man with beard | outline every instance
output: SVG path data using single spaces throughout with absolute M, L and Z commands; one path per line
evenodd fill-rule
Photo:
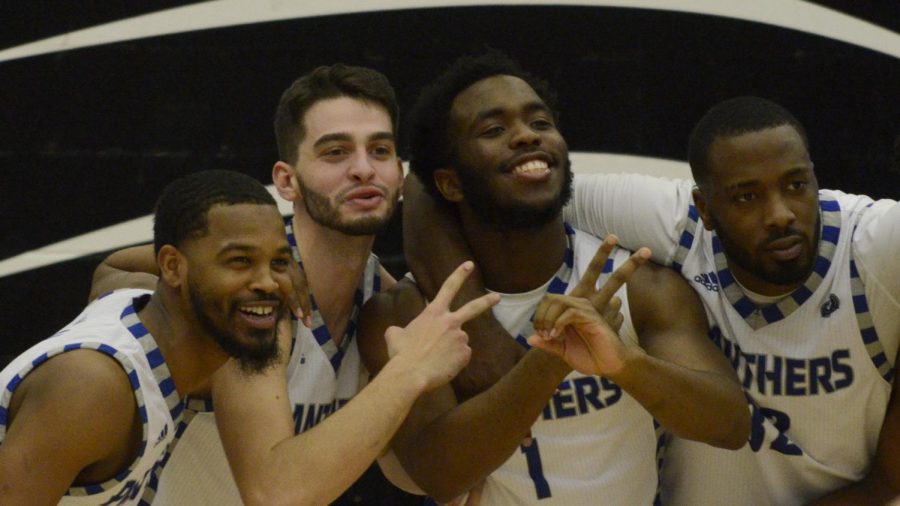
M 690 138 L 689 159 L 694 181 L 669 181 L 640 175 L 576 176 L 574 205 L 567 211 L 576 225 L 600 234 L 617 233 L 626 246 L 648 245 L 654 252 L 654 260 L 677 268 L 701 296 L 713 328 L 712 338 L 735 367 L 754 412 L 750 444 L 737 452 L 727 452 L 675 438 L 670 445 L 663 471 L 663 497 L 665 504 L 882 504 L 900 492 L 900 394 L 891 386 L 896 368 L 900 327 L 900 277 L 895 256 L 900 246 L 900 206 L 895 202 L 818 189 L 804 129 L 797 119 L 781 106 L 764 99 L 743 96 L 716 105 L 699 121 Z M 408 258 L 413 267 L 434 247 L 447 252 L 441 235 Z M 444 262 L 462 261 L 466 255 L 444 255 Z
M 605 325 L 598 314 L 608 299 L 648 253 L 613 250 L 610 239 L 592 263 L 601 241 L 565 225 L 560 212 L 569 195 L 571 178 L 566 144 L 558 130 L 550 91 L 501 54 L 493 53 L 460 59 L 420 95 L 412 117 L 412 169 L 435 197 L 457 212 L 465 237 L 487 286 L 502 296 L 494 313 L 521 344 L 531 343 L 554 353 L 532 348 L 510 371 L 485 392 L 460 403 L 449 389 L 443 387 L 421 397 L 392 442 L 392 448 L 412 480 L 437 500 L 448 501 L 484 480 L 480 500 L 485 504 L 545 503 L 550 504 L 653 504 L 657 486 L 655 418 L 678 435 L 730 448 L 742 446 L 749 429 L 749 416 L 733 371 L 707 338 L 701 305 L 686 283 L 670 270 L 648 266 L 635 271 L 627 288 L 616 291 L 623 318 L 620 335 Z M 366 365 L 375 374 L 387 358 L 382 332 L 389 325 L 403 324 L 425 304 L 413 284 L 403 281 L 388 293 L 374 296 L 364 311 L 359 341 Z M 598 273 L 617 270 L 598 292 L 595 288 Z M 566 337 L 562 344 L 532 336 L 532 314 L 535 329 L 549 337 Z M 573 290 L 578 297 L 561 296 Z
M 167 185 L 156 206 L 153 244 L 160 274 L 155 290 L 123 290 L 94 301 L 69 325 L 16 358 L 0 374 L 0 504 L 137 504 L 154 468 L 162 466 L 166 448 L 182 415 L 182 398 L 202 383 L 232 356 L 247 374 L 257 374 L 277 357 L 276 323 L 286 310 L 286 299 L 291 296 L 291 253 L 274 200 L 260 183 L 237 172 L 209 171 L 186 176 Z M 246 259 L 245 263 L 235 264 L 235 257 Z
M 335 65 L 319 68 L 295 81 L 283 94 L 276 111 L 275 128 L 280 160 L 273 165 L 273 179 L 279 195 L 294 203 L 294 216 L 285 226 L 296 259 L 303 263 L 312 297 L 311 329 L 295 323 L 292 340 L 285 342 L 283 359 L 263 374 L 250 378 L 229 363 L 212 379 L 211 400 L 199 399 L 188 406 L 199 411 L 183 431 L 157 489 L 144 497 L 158 504 L 252 504 L 326 504 L 348 488 L 381 453 L 417 395 L 451 379 L 468 360 L 469 350 L 458 326 L 494 301 L 490 297 L 452 314 L 436 299 L 433 307 L 403 333 L 393 330 L 390 335 L 399 351 L 389 363 L 392 373 L 363 387 L 367 372 L 361 367 L 355 336 L 362 301 L 394 283 L 371 252 L 376 232 L 387 224 L 397 200 L 402 171 L 395 146 L 398 109 L 392 88 L 385 77 L 372 69 Z M 115 279 L 119 269 L 141 270 L 145 252 L 131 249 L 113 255 L 98 272 L 100 278 Z M 400 337 L 416 334 L 411 342 Z
M 900 278 L 896 256 L 900 246 L 900 206 L 894 200 L 878 200 L 818 188 L 803 126 L 786 109 L 766 99 L 742 97 L 717 104 L 699 121 L 690 138 L 689 159 L 695 184 L 632 176 L 586 179 L 576 187 L 575 221 L 590 230 L 622 234 L 624 243 L 654 245 L 660 259 L 678 268 L 700 294 L 714 327 L 713 339 L 734 364 L 754 411 L 750 444 L 738 453 L 726 453 L 675 439 L 667 456 L 664 475 L 667 504 L 883 504 L 900 491 L 900 395 L 893 386 L 900 335 Z M 645 207 L 625 202 L 636 196 L 654 205 Z M 615 219 L 599 221 L 601 214 Z

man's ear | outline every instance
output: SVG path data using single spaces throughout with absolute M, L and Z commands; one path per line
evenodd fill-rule
M 157 256 L 157 260 L 160 272 L 160 279 L 172 288 L 179 288 L 186 278 L 187 272 L 187 261 L 183 254 L 174 246 L 168 244 L 161 247 Z
M 451 169 L 436 169 L 434 172 L 434 180 L 437 187 L 441 194 L 450 202 L 460 202 L 464 200 L 464 195 L 462 191 L 460 182 L 456 171 Z
M 275 187 L 281 197 L 288 201 L 293 202 L 300 199 L 300 195 L 299 186 L 296 180 L 294 168 L 288 163 L 281 161 L 277 161 L 274 165 L 272 171 L 272 179 Z
M 694 201 L 695 206 L 702 221 L 704 228 L 709 231 L 713 230 L 713 224 L 708 211 L 706 196 L 702 192 L 699 187 L 695 187 L 692 192 L 692 196 Z

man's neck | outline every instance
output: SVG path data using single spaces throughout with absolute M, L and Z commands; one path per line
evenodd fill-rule
M 340 340 L 353 306 L 355 292 L 370 256 L 375 239 L 374 235 L 360 236 L 352 236 L 320 225 L 312 220 L 304 211 L 294 213 L 293 230 L 303 263 L 310 291 L 315 298 L 319 310 L 333 339 Z
M 466 238 L 484 278 L 486 287 L 492 290 L 504 293 L 520 293 L 535 289 L 543 284 L 556 273 L 564 260 L 567 246 L 567 239 L 561 215 L 547 224 L 527 230 L 503 230 L 495 226 L 483 223 L 468 210 L 461 208 L 460 216 Z
M 182 308 L 176 294 L 164 293 L 165 288 L 159 287 L 145 307 L 138 312 L 138 317 L 153 337 L 157 344 L 168 368 L 179 397 L 182 398 L 206 384 L 209 377 L 228 360 L 228 356 L 212 339 L 199 329 L 200 325 L 191 311 Z

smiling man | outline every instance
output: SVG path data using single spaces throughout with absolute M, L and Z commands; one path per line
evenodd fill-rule
M 304 265 L 312 300 L 311 329 L 294 322 L 293 332 L 282 340 L 280 359 L 262 374 L 249 378 L 237 364 L 227 364 L 208 386 L 194 391 L 176 443 L 164 473 L 145 495 L 145 500 L 164 505 L 229 504 L 325 504 L 339 497 L 381 454 L 418 394 L 450 380 L 469 360 L 467 337 L 458 327 L 476 314 L 463 310 L 452 312 L 437 303 L 409 328 L 390 332 L 393 350 L 388 373 L 364 387 L 368 374 L 360 363 L 356 334 L 362 302 L 394 283 L 372 252 L 375 234 L 387 224 L 397 203 L 402 171 L 394 142 L 399 113 L 393 89 L 385 76 L 371 69 L 338 64 L 318 68 L 298 79 L 284 91 L 275 112 L 275 131 L 280 159 L 273 165 L 272 178 L 280 195 L 293 203 L 294 215 L 284 226 L 294 257 Z M 134 275 L 122 276 L 122 271 L 146 270 L 146 247 L 114 253 L 96 273 L 94 292 L 136 282 Z M 483 312 L 493 299 L 487 297 L 468 309 Z
M 620 285 L 648 253 L 613 250 L 611 241 L 604 243 L 603 255 L 592 261 L 602 241 L 565 225 L 561 212 L 570 194 L 571 174 L 566 143 L 558 129 L 551 93 L 545 84 L 524 73 L 505 56 L 495 53 L 460 59 L 421 94 L 412 116 L 412 170 L 440 203 L 456 213 L 486 286 L 502 296 L 494 314 L 523 347 L 533 330 L 550 331 L 566 312 L 549 310 L 542 300 L 555 300 L 567 292 L 596 300 L 595 293 L 617 293 L 623 319 L 620 334 L 603 332 L 597 327 L 558 351 L 566 362 L 540 349 L 530 349 L 510 371 L 485 392 L 462 402 L 447 388 L 436 389 L 419 400 L 391 445 L 415 483 L 438 500 L 450 500 L 484 480 L 480 499 L 483 504 L 593 504 L 600 498 L 607 504 L 652 505 L 657 489 L 656 455 L 657 441 L 653 418 L 687 438 L 733 448 L 742 446 L 750 424 L 735 374 L 707 338 L 701 304 L 684 281 L 671 270 L 644 265 L 632 275 L 627 290 Z M 376 372 L 388 357 L 381 334 L 387 326 L 405 323 L 424 303 L 414 284 L 404 280 L 388 293 L 375 296 L 365 308 L 360 346 L 369 369 Z M 582 301 L 582 309 L 598 321 L 593 302 Z M 442 251 L 433 251 L 432 262 L 441 263 Z M 594 287 L 602 269 L 601 290 Z
M 277 358 L 276 322 L 287 312 L 286 298 L 292 293 L 290 249 L 275 202 L 262 185 L 241 173 L 210 171 L 186 176 L 167 185 L 155 208 L 154 243 L 160 276 L 155 291 L 123 290 L 100 298 L 86 308 L 71 324 L 14 360 L 0 376 L 0 504 L 137 504 L 153 470 L 163 466 L 166 445 L 172 440 L 183 411 L 182 397 L 203 383 L 232 356 L 247 374 L 257 374 Z

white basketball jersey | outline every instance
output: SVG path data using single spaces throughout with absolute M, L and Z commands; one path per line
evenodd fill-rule
M 141 497 L 153 469 L 161 465 L 168 444 L 173 438 L 183 405 L 179 399 L 168 369 L 154 340 L 137 316 L 134 303 L 145 304 L 146 300 L 138 301 L 138 297 L 148 297 L 151 292 L 144 290 L 123 290 L 110 293 L 94 301 L 72 322 L 53 336 L 37 344 L 11 362 L 0 374 L 0 384 L 4 387 L 0 396 L 0 445 L 3 441 L 6 433 L 7 410 L 13 393 L 23 378 L 46 360 L 65 352 L 81 349 L 90 349 L 107 355 L 118 361 L 130 379 L 142 424 L 143 434 L 138 456 L 127 469 L 103 483 L 70 488 L 59 504 L 70 505 L 131 505 L 142 504 Z
M 712 338 L 732 361 L 751 401 L 753 428 L 748 446 L 736 453 L 676 439 L 671 443 L 662 475 L 664 504 L 682 505 L 797 505 L 863 478 L 872 463 L 888 397 L 900 336 L 900 264 L 895 260 L 900 243 L 900 203 L 886 199 L 877 201 L 832 190 L 820 190 L 822 227 L 819 259 L 809 281 L 780 302 L 757 311 L 733 281 L 713 233 L 704 230 L 692 205 L 692 180 L 674 181 L 633 174 L 575 177 L 574 205 L 565 211 L 576 225 L 598 235 L 617 234 L 624 247 L 651 246 L 656 261 L 680 268 L 703 301 L 714 330 Z
M 294 338 L 288 365 L 288 393 L 297 434 L 309 430 L 346 403 L 363 387 L 369 375 L 361 363 L 355 336 L 361 305 L 381 289 L 380 264 L 376 255 L 370 255 L 366 267 L 355 294 L 354 307 L 339 349 L 333 341 L 313 300 L 313 329 L 308 328 L 294 320 Z M 171 456 L 156 488 L 154 505 L 219 506 L 242 504 L 236 483 L 231 473 L 217 429 L 211 402 L 190 398 L 179 434 L 171 450 Z M 300 261 L 291 220 L 286 220 L 286 232 L 296 259 Z
M 531 504 L 588 505 L 598 504 L 632 506 L 653 504 L 657 489 L 657 438 L 652 417 L 641 405 L 611 381 L 573 371 L 561 384 L 533 426 L 531 442 L 520 446 L 506 462 L 486 479 L 481 503 L 486 506 Z M 545 293 L 569 293 L 585 271 L 601 242 L 594 237 L 568 228 L 570 248 L 565 264 L 555 278 L 539 289 L 524 294 L 502 294 L 501 302 L 493 308 L 495 317 L 521 342 L 532 332 L 531 319 L 538 303 Z M 617 294 L 623 301 L 622 313 L 626 317 L 620 333 L 622 338 L 637 342 L 628 311 L 627 297 L 624 286 Z M 607 263 L 599 283 L 604 282 L 609 272 L 629 258 L 627 250 L 616 250 Z
M 669 444 L 663 471 L 663 503 L 669 505 L 791 505 L 802 504 L 863 478 L 872 462 L 890 394 L 893 371 L 872 321 L 866 295 L 850 246 L 857 224 L 872 203 L 871 199 L 822 190 L 820 194 L 821 238 L 814 272 L 802 287 L 773 305 L 758 307 L 745 296 L 729 271 L 718 237 L 700 225 L 695 208 L 689 210 L 691 225 L 683 233 L 673 264 L 693 285 L 703 301 L 711 323 L 711 338 L 733 363 L 750 402 L 752 428 L 748 444 L 736 452 L 673 438 Z

